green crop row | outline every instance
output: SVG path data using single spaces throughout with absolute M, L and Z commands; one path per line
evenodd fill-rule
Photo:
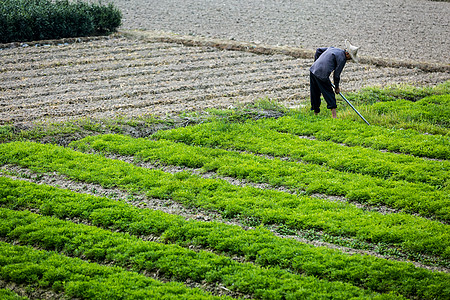
M 180 281 L 191 280 L 198 283 L 221 284 L 231 290 L 263 299 L 304 298 L 318 299 L 324 297 L 336 299 L 367 298 L 375 296 L 372 292 L 358 288 L 346 283 L 320 280 L 312 276 L 305 276 L 293 274 L 278 268 L 263 268 L 253 264 L 236 262 L 230 258 L 221 256 L 205 251 L 193 251 L 176 245 L 142 241 L 127 234 L 115 233 L 95 227 L 77 224 L 48 217 L 43 217 L 27 212 L 18 212 L 0 208 L 0 215 L 3 220 L 1 235 L 24 244 L 38 246 L 48 250 L 62 251 L 68 255 L 74 255 L 101 263 L 113 263 L 118 266 L 129 267 L 140 272 L 157 272 L 162 276 Z
M 416 102 L 401 99 L 394 101 L 376 103 L 367 108 L 371 111 L 372 115 L 386 116 L 386 119 L 392 120 L 391 125 L 395 126 L 398 123 L 414 123 L 418 124 L 423 123 L 430 124 L 448 130 L 450 126 L 450 94 L 444 95 L 437 95 L 424 98 Z
M 413 129 L 426 134 L 435 134 L 448 135 L 450 132 L 449 123 L 450 107 L 446 104 L 450 99 L 450 80 L 433 87 L 417 87 L 405 85 L 396 85 L 380 89 L 380 88 L 371 87 L 365 88 L 355 93 L 349 93 L 345 96 L 355 105 L 361 113 L 372 125 L 382 126 L 392 128 Z M 339 117 L 340 118 L 362 121 L 348 105 L 344 105 L 340 112 Z M 366 105 L 358 105 L 362 103 Z
M 423 157 L 442 159 L 450 159 L 450 139 L 446 136 L 424 134 L 412 129 L 402 129 L 388 128 L 377 126 L 368 126 L 364 123 L 355 122 L 351 120 L 347 120 L 326 118 L 319 118 L 304 114 L 295 114 L 276 119 L 261 119 L 254 123 L 264 128 L 302 136 L 313 136 L 319 140 L 326 141 L 331 141 L 352 146 L 370 147 L 379 150 L 385 150 Z
M 3 280 L 20 284 L 25 284 L 41 288 L 49 288 L 58 293 L 63 292 L 67 298 L 90 299 L 123 299 L 126 292 L 126 298 L 133 299 L 177 299 L 181 298 L 188 299 L 220 299 L 198 289 L 190 289 L 180 283 L 163 283 L 135 272 L 125 270 L 119 267 L 108 267 L 86 262 L 78 258 L 70 258 L 51 251 L 39 251 L 27 246 L 17 246 L 0 241 L 0 276 Z
M 29 168 L 37 172 L 58 172 L 76 180 L 98 183 L 106 187 L 119 187 L 127 190 L 145 192 L 148 196 L 176 201 L 186 206 L 200 207 L 207 210 L 216 210 L 226 217 L 246 216 L 257 217 L 265 224 L 284 224 L 289 227 L 300 229 L 314 228 L 335 235 L 349 236 L 374 243 L 383 242 L 403 247 L 410 251 L 427 253 L 450 258 L 449 232 L 447 226 L 441 223 L 402 213 L 383 215 L 379 213 L 360 209 L 351 204 L 288 194 L 282 192 L 251 187 L 238 187 L 224 181 L 215 179 L 204 179 L 182 172 L 174 175 L 157 170 L 153 170 L 137 167 L 122 161 L 105 158 L 99 155 L 89 155 L 55 145 L 26 142 L 15 142 L 0 145 L 0 164 L 15 164 Z
M 296 273 L 328 280 L 345 282 L 381 293 L 396 292 L 408 297 L 417 297 L 425 299 L 444 298 L 450 294 L 448 289 L 449 275 L 414 267 L 412 264 L 387 260 L 365 255 L 346 255 L 336 250 L 304 244 L 291 239 L 283 239 L 260 227 L 253 230 L 245 230 L 240 227 L 221 223 L 186 220 L 182 217 L 152 210 L 140 209 L 125 203 L 108 199 L 26 182 L 13 180 L 0 177 L 0 199 L 2 206 L 17 209 L 38 209 L 40 213 L 62 219 L 71 218 L 80 218 L 98 226 L 122 231 L 137 236 L 147 235 L 160 236 L 162 241 L 175 242 L 185 246 L 194 245 L 230 255 L 241 255 L 263 267 L 278 267 L 290 270 Z M 86 238 L 73 238 L 63 226 L 57 226 L 57 221 L 49 221 L 41 226 L 33 226 L 34 230 L 43 230 L 44 241 L 56 249 L 74 252 L 81 248 L 70 245 Z M 117 253 L 104 235 L 98 237 L 98 242 L 88 245 L 83 253 L 77 253 L 92 259 L 98 257 L 112 259 L 111 255 L 128 259 L 132 249 L 144 249 L 139 241 L 127 237 L 133 244 L 126 256 Z M 16 223 L 21 226 L 25 226 L 18 216 L 14 215 L 8 221 L 4 213 L 1 232 L 15 238 L 31 238 L 30 243 L 38 243 L 33 239 L 39 235 L 28 233 L 23 237 L 25 230 L 12 231 L 8 224 Z M 55 235 L 50 234 L 50 222 L 59 228 Z M 101 245 L 107 246 L 109 250 L 100 249 Z M 116 234 L 124 240 L 126 236 Z M 203 276 L 198 271 L 195 276 Z M 204 267 L 207 262 L 198 264 Z M 102 231 L 91 229 L 94 233 Z
M 363 88 L 357 92 L 351 92 L 346 94 L 346 97 L 352 102 L 359 104 L 371 104 L 381 102 L 395 101 L 401 99 L 415 102 L 427 97 L 435 95 L 450 94 L 450 79 L 444 82 L 435 86 L 427 86 L 421 87 L 404 84 L 396 84 L 382 88 L 376 87 L 367 87 Z
M 141 156 L 151 159 L 171 160 L 171 163 L 185 164 L 191 166 L 195 165 L 220 172 L 230 176 L 246 178 L 250 180 L 295 187 L 311 192 L 317 192 L 332 195 L 342 195 L 352 201 L 364 203 L 379 204 L 448 221 L 450 217 L 449 205 L 450 201 L 448 180 L 450 167 L 450 163 L 446 161 L 426 161 L 422 159 L 389 153 L 377 153 L 373 150 L 357 147 L 347 147 L 328 142 L 313 141 L 299 138 L 293 135 L 281 133 L 255 126 L 250 123 L 240 124 L 229 124 L 217 122 L 159 132 L 152 137 L 208 147 L 240 150 L 304 160 L 315 164 L 305 164 L 265 159 L 211 150 L 180 146 L 172 146 L 185 151 L 180 153 L 169 148 L 161 150 L 159 154 L 152 153 L 152 149 L 142 151 Z M 122 153 L 126 153 L 126 149 L 116 145 L 114 138 L 104 138 L 112 140 L 110 147 L 108 141 L 96 144 L 98 150 L 113 148 L 121 149 Z M 433 182 L 435 186 L 422 183 L 407 182 L 396 178 L 407 178 L 411 180 Z M 143 147 L 143 142 L 132 142 L 128 144 L 139 143 L 137 150 Z M 74 144 L 84 148 L 83 141 Z M 389 178 L 375 178 L 375 174 Z M 348 171 L 366 173 L 370 174 L 351 173 Z M 233 164 L 228 161 L 232 156 Z
M 85 36 L 95 34 L 103 34 L 113 32 L 121 23 L 121 12 L 115 8 L 112 4 L 105 6 L 94 3 L 86 3 L 79 1 L 58 0 L 54 1 L 48 0 L 2 0 L 0 3 L 0 43 L 29 41 L 47 39 L 63 38 Z
M 225 127 L 216 123 L 210 123 L 205 125 L 167 131 L 158 133 L 157 137 L 167 138 L 196 145 L 201 145 L 242 150 L 278 156 L 287 156 L 292 159 L 323 165 L 340 171 L 366 174 L 384 179 L 397 180 L 403 180 L 414 183 L 425 183 L 440 188 L 448 187 L 450 180 L 450 161 L 433 161 L 406 155 L 380 152 L 376 150 L 359 147 L 347 147 L 331 142 L 306 139 L 300 139 L 296 136 L 265 130 L 259 127 L 255 127 L 250 124 L 231 124 Z M 168 146 L 167 155 L 171 157 L 176 156 L 181 162 L 183 154 L 176 151 L 188 151 L 204 157 L 200 158 L 193 157 L 187 162 L 190 167 L 202 167 L 207 161 L 218 157 L 237 156 L 233 154 L 227 155 L 226 151 L 204 149 L 183 146 L 164 141 L 136 140 L 124 137 L 115 137 L 111 134 L 101 136 L 93 136 L 74 142 L 70 146 L 84 151 L 92 149 L 119 152 L 123 155 L 135 155 L 139 151 L 146 150 L 145 155 L 152 159 L 164 159 L 165 154 L 158 154 Z M 220 138 L 220 145 L 215 141 Z M 178 147 L 179 149 L 170 150 Z
M 0 289 L 0 299 L 7 300 L 28 300 L 29 298 L 20 296 L 16 293 L 10 290 L 6 289 Z

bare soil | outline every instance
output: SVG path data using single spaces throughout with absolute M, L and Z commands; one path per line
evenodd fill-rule
M 123 22 L 122 29 L 139 29 L 172 32 L 177 34 L 229 39 L 275 45 L 285 45 L 313 50 L 318 47 L 333 46 L 342 48 L 346 39 L 357 46 L 361 46 L 360 53 L 363 56 L 446 63 L 450 63 L 450 2 L 419 0 L 365 0 L 355 1 L 351 0 L 331 1 L 309 0 L 207 0 L 163 0 L 109 0 L 123 11 Z
M 105 118 L 125 116 L 132 117 L 147 115 L 167 116 L 186 111 L 202 111 L 209 108 L 228 108 L 268 97 L 279 101 L 288 107 L 306 106 L 309 93 L 309 67 L 313 62 L 312 57 L 307 58 L 297 57 L 262 47 L 261 54 L 244 51 L 227 51 L 214 46 L 185 46 L 189 40 L 179 41 L 172 39 L 164 39 L 172 42 L 161 42 L 162 38 L 155 39 L 153 34 L 136 33 L 89 40 L 78 43 L 66 43 L 55 41 L 17 45 L 0 50 L 1 65 L 0 70 L 0 124 L 25 124 L 38 121 L 63 121 L 88 117 Z M 342 76 L 342 92 L 355 91 L 368 86 L 380 86 L 404 83 L 420 85 L 434 85 L 450 79 L 450 74 L 446 70 L 432 72 L 404 67 L 384 67 L 367 64 L 348 63 Z

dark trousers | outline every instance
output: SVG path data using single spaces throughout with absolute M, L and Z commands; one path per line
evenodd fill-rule
M 324 81 L 318 78 L 310 72 L 310 89 L 311 109 L 318 113 L 320 112 L 321 98 L 320 100 L 321 93 L 327 103 L 327 108 L 330 109 L 337 108 L 336 102 L 335 93 L 332 87 L 330 80 Z

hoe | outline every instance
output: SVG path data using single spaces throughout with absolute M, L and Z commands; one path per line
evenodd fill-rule
M 356 109 L 344 96 L 340 91 L 339 94 L 350 106 L 359 116 L 360 118 L 361 116 L 361 119 L 365 121 L 366 124 L 367 122 L 367 125 L 370 125 L 368 121 L 359 113 Z M 332 87 L 335 88 L 334 84 L 332 82 Z

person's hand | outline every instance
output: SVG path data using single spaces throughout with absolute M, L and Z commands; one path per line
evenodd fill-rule
M 340 88 L 335 88 L 335 93 L 338 94 L 340 93 Z

